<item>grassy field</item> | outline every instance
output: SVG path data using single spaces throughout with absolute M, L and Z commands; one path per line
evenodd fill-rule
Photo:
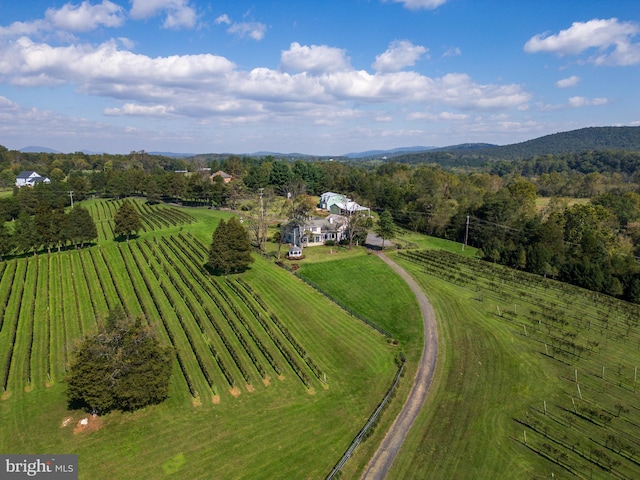
M 491 478 L 510 471 L 510 478 L 624 478 L 639 478 L 640 465 L 635 457 L 640 450 L 638 397 L 636 368 L 640 363 L 639 307 L 565 284 L 477 261 L 438 252 L 398 254 L 398 258 L 421 283 L 430 296 L 438 315 L 443 348 L 437 385 L 389 478 Z
M 112 240 L 111 218 L 119 203 L 114 201 L 91 201 L 86 204 L 99 225 L 99 244 L 83 249 L 14 259 L 0 263 L 0 364 L 3 390 L 0 402 L 0 450 L 4 453 L 79 453 L 80 478 L 322 478 L 327 475 L 382 398 L 396 373 L 396 349 L 387 339 L 272 262 L 257 257 L 250 271 L 238 277 L 211 278 L 201 269 L 216 222 L 230 214 L 204 209 L 184 209 L 166 206 L 149 207 L 140 201 L 134 203 L 143 215 L 145 228 L 136 239 L 123 244 Z M 115 305 L 121 305 L 132 315 L 146 315 L 162 341 L 176 347 L 170 396 L 165 403 L 134 413 L 115 413 L 99 418 L 99 429 L 78 432 L 76 427 L 84 412 L 67 410 L 64 392 L 64 373 L 74 342 Z

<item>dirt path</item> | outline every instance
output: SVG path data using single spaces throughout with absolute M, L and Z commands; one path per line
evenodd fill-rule
M 426 296 L 420 287 L 406 271 L 382 253 L 378 253 L 379 257 L 389 265 L 409 286 L 418 300 L 424 324 L 424 342 L 422 354 L 417 370 L 413 385 L 405 404 L 393 423 L 375 454 L 370 461 L 361 478 L 365 480 L 383 480 L 396 457 L 408 432 L 412 426 L 420 411 L 426 397 L 433 378 L 437 357 L 437 329 L 434 311 Z

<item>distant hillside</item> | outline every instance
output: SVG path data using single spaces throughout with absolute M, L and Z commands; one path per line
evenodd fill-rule
M 19 150 L 20 152 L 27 153 L 61 153 L 59 151 L 45 147 L 37 146 L 28 146 Z
M 396 157 L 408 153 L 420 152 L 432 150 L 437 147 L 421 146 L 415 146 L 411 147 L 403 147 L 385 150 L 372 150 L 360 152 L 356 152 L 348 153 L 342 156 L 347 158 L 358 159 L 370 158 L 374 157 L 378 158 L 385 157 Z
M 469 149 L 448 147 L 427 152 L 403 155 L 395 158 L 395 161 L 411 163 L 437 163 L 447 166 L 470 166 L 479 165 L 487 161 L 525 159 L 547 154 L 579 153 L 589 151 L 617 150 L 640 151 L 640 127 L 591 127 L 548 135 L 516 144 Z
M 499 145 L 484 143 L 464 143 L 462 144 L 454 145 L 445 147 L 433 148 L 432 151 L 459 151 L 457 150 L 468 151 L 481 149 L 494 148 L 499 147 Z

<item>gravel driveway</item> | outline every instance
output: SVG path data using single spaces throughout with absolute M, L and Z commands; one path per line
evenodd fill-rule
M 382 252 L 378 252 L 379 257 L 389 265 L 409 286 L 418 300 L 424 324 L 424 342 L 422 354 L 412 388 L 402 409 L 396 418 L 379 447 L 367 466 L 361 478 L 365 480 L 383 480 L 396 457 L 409 430 L 412 426 L 420 411 L 427 395 L 432 381 L 437 359 L 437 327 L 434 311 L 426 296 L 420 287 L 410 275 Z

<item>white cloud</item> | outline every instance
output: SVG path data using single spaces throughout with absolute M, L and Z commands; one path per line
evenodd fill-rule
M 222 14 L 215 19 L 214 24 L 219 25 L 223 24 L 228 25 L 227 32 L 237 36 L 240 38 L 250 38 L 257 41 L 263 40 L 266 34 L 268 28 L 265 24 L 258 22 L 233 22 L 227 14 Z
M 440 118 L 444 120 L 466 120 L 469 116 L 466 114 L 458 113 L 458 114 L 450 112 L 441 112 L 439 115 Z
M 401 109 L 439 109 L 444 112 L 439 119 L 460 121 L 470 111 L 499 111 L 527 108 L 531 95 L 515 84 L 479 84 L 466 74 L 450 74 L 439 77 L 428 77 L 415 72 L 372 73 L 352 68 L 345 50 L 326 46 L 304 46 L 293 42 L 289 50 L 282 52 L 281 68 L 277 70 L 263 67 L 243 71 L 226 58 L 209 54 L 160 57 L 153 58 L 126 50 L 126 44 L 110 41 L 96 46 L 84 44 L 55 47 L 23 37 L 4 49 L 0 49 L 0 81 L 17 85 L 74 85 L 77 93 L 110 98 L 116 104 L 102 110 L 107 116 L 189 118 L 197 122 L 215 121 L 220 125 L 265 122 L 289 123 L 293 125 L 312 124 L 348 123 L 348 118 L 358 117 L 371 121 L 386 120 L 396 114 L 386 108 L 386 104 L 396 104 Z
M 408 41 L 404 41 L 394 40 L 385 52 L 376 56 L 376 59 L 372 66 L 375 71 L 380 72 L 397 72 L 408 66 L 413 66 L 423 56 L 427 55 L 428 51 L 426 47 L 415 45 Z
M 37 80 L 39 84 L 75 83 L 85 90 L 104 89 L 114 95 L 121 90 L 138 88 L 142 82 L 157 86 L 196 83 L 207 81 L 214 81 L 216 77 L 232 70 L 235 66 L 225 58 L 209 54 L 176 56 L 152 58 L 119 49 L 116 41 L 110 41 L 95 47 L 88 45 L 74 45 L 63 47 L 54 47 L 41 43 L 35 43 L 26 37 L 21 37 L 11 47 L 0 51 L 0 78 L 6 78 L 15 84 L 25 84 Z
M 312 74 L 330 73 L 332 72 L 352 70 L 349 59 L 344 49 L 335 48 L 324 45 L 319 45 L 303 46 L 296 42 L 292 42 L 288 51 L 281 52 L 281 57 L 280 70 L 287 72 L 306 72 Z
M 471 117 L 467 114 L 461 113 L 455 113 L 447 111 L 444 111 L 437 114 L 429 112 L 412 112 L 407 115 L 408 120 L 424 120 L 433 122 L 441 120 L 448 121 L 461 121 L 469 119 Z
M 107 0 L 103 0 L 100 4 L 92 5 L 88 1 L 84 1 L 80 4 L 67 3 L 59 9 L 50 8 L 46 10 L 44 19 L 40 19 L 29 22 L 15 22 L 7 27 L 0 27 L 0 36 L 10 36 L 33 35 L 43 32 L 58 30 L 69 32 L 87 32 L 102 26 L 113 28 L 121 26 L 125 21 L 124 9 L 120 6 Z
M 225 24 L 229 25 L 232 23 L 228 15 L 227 14 L 223 14 L 216 18 L 214 22 L 217 25 L 221 24 Z
M 132 5 L 130 12 L 131 17 L 135 19 L 145 19 L 164 13 L 167 15 L 162 27 L 170 29 L 192 28 L 196 25 L 197 19 L 197 15 L 195 9 L 189 5 L 188 0 L 129 0 Z
M 267 29 L 267 25 L 257 22 L 240 22 L 238 23 L 232 23 L 227 30 L 229 33 L 234 34 L 241 38 L 250 38 L 257 41 L 261 41 L 265 37 Z
M 442 56 L 445 57 L 460 56 L 462 53 L 460 48 L 458 47 L 452 47 L 450 48 L 449 48 L 444 52 Z
M 562 79 L 557 81 L 555 85 L 559 88 L 567 88 L 575 86 L 580 82 L 580 77 L 574 75 L 567 78 Z
M 525 44 L 524 49 L 527 53 L 547 52 L 554 53 L 560 56 L 569 55 L 577 55 L 594 48 L 598 52 L 587 60 L 600 65 L 632 65 L 640 63 L 640 44 L 632 42 L 633 37 L 640 33 L 640 26 L 632 22 L 619 22 L 617 18 L 610 19 L 595 19 L 585 22 L 574 22 L 571 27 L 554 35 L 547 33 L 535 35 Z
M 113 153 L 113 145 L 126 138 L 131 142 L 137 142 L 140 134 L 153 135 L 153 132 L 138 132 L 134 135 L 130 135 L 126 129 L 91 120 L 63 115 L 49 111 L 24 107 L 0 95 L 0 137 L 12 142 L 12 145 L 7 147 L 17 149 L 30 144 L 35 137 L 44 144 L 62 151 L 70 152 L 80 150 L 84 147 L 97 150 L 102 148 Z M 165 137 L 171 135 L 164 132 Z
M 600 106 L 608 104 L 609 100 L 606 98 L 597 98 L 589 99 L 585 97 L 575 96 L 568 99 L 568 105 L 571 107 L 578 108 L 588 106 Z
M 174 107 L 168 107 L 164 105 L 157 105 L 147 106 L 130 103 L 125 103 L 122 108 L 109 108 L 104 111 L 105 115 L 113 116 L 124 115 L 138 116 L 157 117 L 163 117 L 169 115 L 175 110 Z
M 91 5 L 88 0 L 83 2 L 79 5 L 75 5 L 68 3 L 61 8 L 57 10 L 51 8 L 46 11 L 45 19 L 57 28 L 67 31 L 76 32 L 81 32 L 93 30 L 101 25 L 108 27 L 118 27 L 122 25 L 124 21 L 124 11 L 122 7 L 107 0 L 103 0 L 101 4 Z
M 434 9 L 446 3 L 449 0 L 383 0 L 387 2 L 391 1 L 394 3 L 403 3 L 404 7 L 411 10 L 426 9 Z

